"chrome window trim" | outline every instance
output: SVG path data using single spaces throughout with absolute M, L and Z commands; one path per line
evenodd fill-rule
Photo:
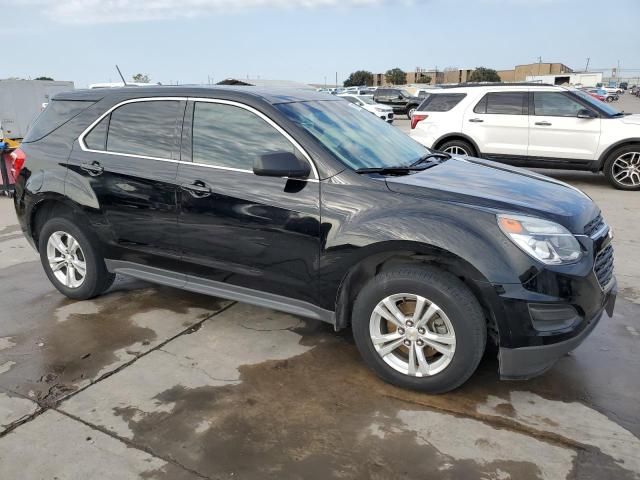
M 312 182 L 319 182 L 319 175 L 316 166 L 309 155 L 293 137 L 268 116 L 256 109 L 248 105 L 235 101 L 202 97 L 142 97 L 125 100 L 114 105 L 102 114 L 83 131 L 78 138 L 78 142 L 82 151 L 103 154 L 123 156 L 134 158 L 138 158 L 197 166 L 222 170 L 249 173 L 253 174 L 252 170 L 220 166 L 162 158 L 157 157 L 106 151 L 91 149 L 86 146 L 84 139 L 88 133 L 108 115 L 121 106 L 132 103 L 155 101 L 187 101 L 213 103 L 229 105 L 239 107 L 251 112 L 265 121 L 281 134 L 301 153 L 310 164 L 314 177 L 305 179 L 296 179 L 296 180 Z

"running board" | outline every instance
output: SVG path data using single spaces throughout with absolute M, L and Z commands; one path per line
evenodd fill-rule
M 162 269 L 146 266 L 131 262 L 105 259 L 106 268 L 111 272 L 131 276 L 143 280 L 189 291 L 232 300 L 276 310 L 329 323 L 335 326 L 335 313 L 304 301 L 221 282 L 215 281 Z

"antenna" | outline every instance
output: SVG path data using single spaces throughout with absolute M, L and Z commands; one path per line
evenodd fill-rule
M 124 86 L 127 86 L 127 83 L 124 76 L 123 75 L 117 64 L 115 66 L 123 82 Z

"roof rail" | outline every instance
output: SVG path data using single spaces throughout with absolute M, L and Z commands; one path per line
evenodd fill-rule
M 513 86 L 540 86 L 549 87 L 558 86 L 553 84 L 534 82 L 466 82 L 453 85 L 438 85 L 439 87 L 444 88 L 455 88 L 462 87 L 466 88 L 471 87 L 483 87 L 506 86 L 504 87 Z

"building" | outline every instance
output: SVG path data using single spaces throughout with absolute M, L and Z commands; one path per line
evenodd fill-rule
M 525 82 L 528 76 L 551 75 L 558 75 L 572 73 L 572 69 L 561 63 L 539 63 L 517 65 L 512 70 L 499 70 L 497 72 L 502 82 Z M 452 84 L 468 82 L 472 73 L 476 68 L 447 68 L 442 71 L 418 69 L 412 72 L 407 72 L 407 84 L 423 83 L 419 81 L 420 77 L 431 77 L 429 84 Z M 374 76 L 373 86 L 381 86 L 387 84 L 384 73 L 376 73 Z
M 585 87 L 595 87 L 599 84 L 603 83 L 603 72 L 575 72 L 571 73 L 554 75 L 530 75 L 526 77 L 526 82 L 534 82 L 545 83 L 555 85 L 563 85 L 567 84 L 574 85 L 581 85 Z

